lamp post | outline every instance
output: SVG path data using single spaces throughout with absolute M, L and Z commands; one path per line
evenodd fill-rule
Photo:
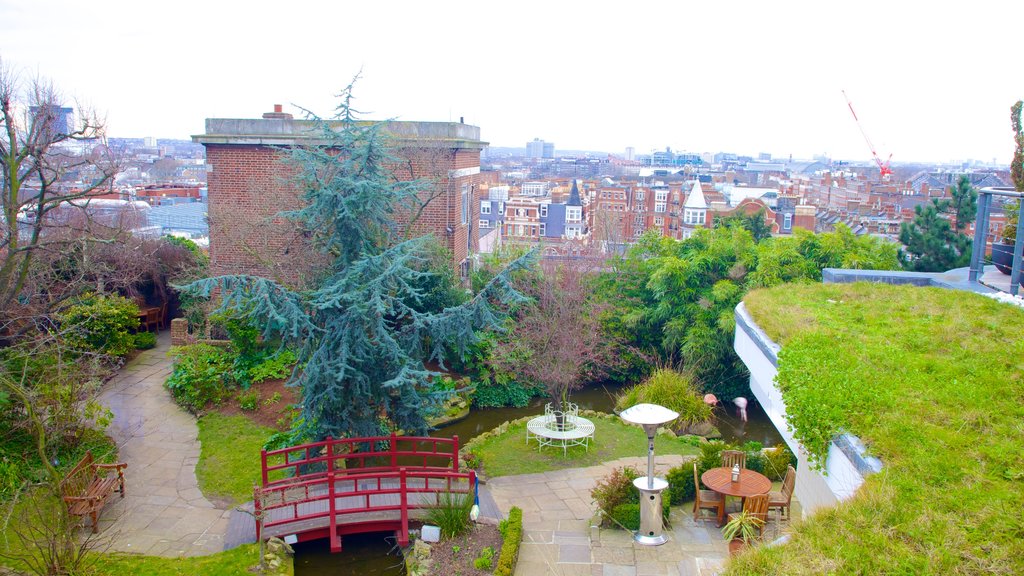
M 636 405 L 622 412 L 620 416 L 625 422 L 642 425 L 648 439 L 648 457 L 647 476 L 635 479 L 633 484 L 640 492 L 640 510 L 641 516 L 640 529 L 635 535 L 636 542 L 645 545 L 663 545 L 667 540 L 662 533 L 663 524 L 662 513 L 662 491 L 669 487 L 666 480 L 654 477 L 654 440 L 657 428 L 679 417 L 678 413 L 659 405 L 645 403 Z

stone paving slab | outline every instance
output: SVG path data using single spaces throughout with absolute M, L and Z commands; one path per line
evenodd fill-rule
M 719 573 L 728 557 L 728 549 L 717 527 L 710 521 L 694 521 L 690 510 L 679 507 L 672 509 L 672 526 L 664 531 L 669 540 L 665 545 L 653 547 L 636 544 L 630 532 L 598 527 L 597 508 L 589 494 L 596 482 L 617 467 L 630 466 L 645 470 L 646 458 L 636 457 L 622 459 L 592 467 L 490 479 L 485 488 L 504 515 L 513 505 L 523 509 L 524 537 L 516 574 L 524 576 L 548 575 L 627 576 L 708 576 Z M 683 462 L 684 456 L 656 456 L 655 474 L 663 477 L 668 469 Z
M 101 516 L 100 526 L 102 533 L 111 536 L 112 550 L 171 557 L 205 555 L 223 550 L 230 511 L 219 508 L 205 498 L 198 488 L 195 466 L 199 458 L 200 446 L 195 418 L 176 405 L 163 385 L 171 370 L 171 362 L 167 355 L 170 345 L 170 332 L 166 331 L 158 336 L 158 345 L 152 349 L 143 351 L 106 384 L 99 399 L 115 414 L 107 433 L 119 444 L 120 459 L 129 465 L 125 470 L 126 498 L 113 498 Z

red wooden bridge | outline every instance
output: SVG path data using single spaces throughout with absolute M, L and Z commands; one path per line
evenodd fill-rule
M 295 535 L 299 542 L 329 537 L 332 552 L 341 551 L 341 536 L 365 532 L 394 531 L 401 546 L 408 545 L 408 519 L 424 516 L 424 510 L 440 503 L 442 494 L 473 494 L 476 481 L 475 471 L 459 472 L 459 438 L 390 436 L 326 440 L 262 453 L 262 485 L 254 489 L 257 541 L 261 538 Z

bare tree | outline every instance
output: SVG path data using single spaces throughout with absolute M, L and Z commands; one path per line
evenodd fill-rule
M 568 401 L 571 393 L 588 381 L 601 377 L 614 362 L 614 341 L 602 333 L 599 320 L 602 304 L 595 298 L 589 281 L 600 259 L 586 255 L 543 262 L 540 274 L 526 280 L 523 290 L 534 298 L 534 302 L 520 310 L 515 323 L 497 348 L 494 364 L 528 382 L 543 385 L 558 410 Z
M 82 206 L 92 197 L 109 192 L 118 167 L 105 144 L 104 123 L 95 113 L 78 107 L 79 120 L 72 126 L 62 94 L 48 81 L 35 76 L 24 82 L 18 73 L 0 59 L 0 207 L 3 217 L 0 239 L 0 313 L 6 314 L 21 295 L 29 278 L 33 262 L 38 252 L 52 242 L 62 242 L 48 235 L 53 215 L 59 208 L 74 205 Z

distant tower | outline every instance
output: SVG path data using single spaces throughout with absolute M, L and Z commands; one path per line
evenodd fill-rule
M 635 158 L 635 148 L 631 146 L 630 147 L 626 147 L 625 152 L 625 161 L 633 161 Z
M 528 158 L 542 158 L 544 150 L 544 141 L 534 137 L 534 140 L 526 144 Z

